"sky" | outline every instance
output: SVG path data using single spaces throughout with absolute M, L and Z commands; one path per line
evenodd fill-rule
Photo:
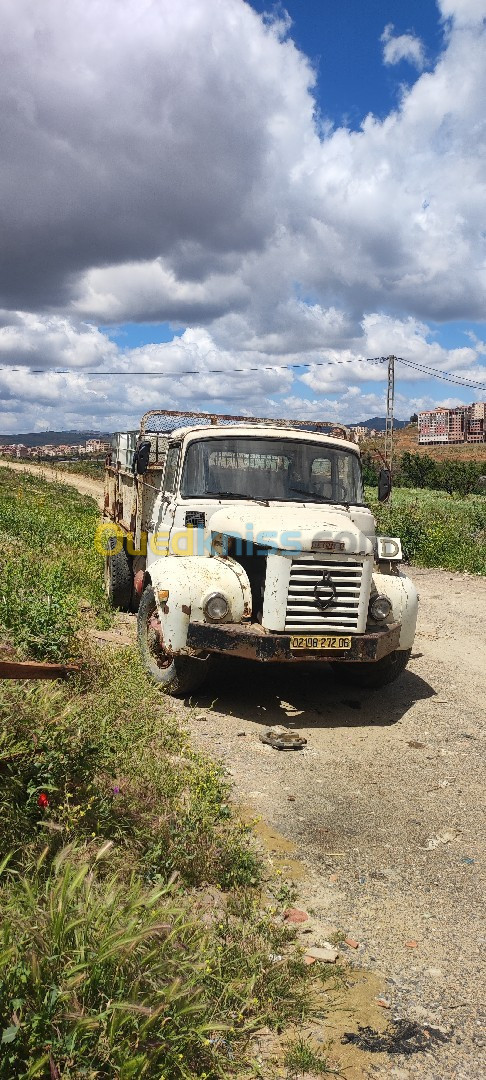
M 386 369 L 375 359 L 396 354 L 396 417 L 403 419 L 420 410 L 486 398 L 486 170 L 485 166 L 486 0 L 292 0 L 277 4 L 240 0 L 69 0 L 1 0 L 0 79 L 0 432 L 6 433 L 53 429 L 121 430 L 135 427 L 146 409 L 167 408 L 356 422 L 385 412 Z

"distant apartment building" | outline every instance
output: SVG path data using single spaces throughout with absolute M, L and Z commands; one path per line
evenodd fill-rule
M 85 447 L 87 453 L 98 453 L 104 451 L 109 445 L 106 440 L 96 439 L 89 439 L 91 440 L 86 440 Z
M 362 439 L 369 435 L 368 429 L 362 425 L 354 425 L 350 429 L 354 437 L 354 440 L 357 444 Z
M 418 413 L 419 444 L 445 444 L 478 443 L 486 442 L 486 403 L 482 402 L 450 409 L 444 408 Z

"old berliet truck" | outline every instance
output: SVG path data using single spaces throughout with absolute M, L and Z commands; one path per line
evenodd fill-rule
M 337 674 L 362 687 L 379 688 L 395 680 L 407 665 L 414 638 L 418 597 L 412 581 L 401 571 L 401 540 L 376 535 L 374 518 L 364 499 L 359 449 L 348 431 L 327 424 L 153 411 L 143 416 L 139 431 L 116 435 L 106 469 L 105 519 L 101 532 L 105 553 L 105 579 L 108 595 L 115 607 L 138 612 L 138 642 L 145 667 L 154 680 L 173 694 L 186 694 L 201 686 L 217 654 L 267 663 L 329 663 Z M 378 497 L 387 498 L 391 484 L 388 473 L 381 471 Z

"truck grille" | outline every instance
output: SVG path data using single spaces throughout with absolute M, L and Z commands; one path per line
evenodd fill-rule
M 288 592 L 285 625 L 285 631 L 304 631 L 308 630 L 325 632 L 342 631 L 361 633 L 365 630 L 371 565 L 355 558 L 344 561 L 341 555 L 335 562 L 332 558 L 316 559 L 312 556 L 303 556 L 292 562 Z M 334 598 L 328 607 L 323 610 L 318 605 L 315 594 L 315 589 L 323 580 L 323 575 L 329 575 L 335 590 Z

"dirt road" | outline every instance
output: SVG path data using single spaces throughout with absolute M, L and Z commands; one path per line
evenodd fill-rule
M 486 684 L 486 580 L 443 571 L 411 568 L 421 599 L 418 631 L 410 667 L 396 684 L 381 692 L 361 692 L 336 682 L 327 668 L 302 670 L 225 661 L 198 702 L 179 707 L 197 743 L 227 763 L 240 801 L 296 845 L 294 854 L 309 870 L 299 885 L 299 903 L 310 907 L 327 933 L 342 929 L 360 943 L 356 951 L 342 945 L 342 952 L 357 965 L 384 975 L 391 1013 L 455 1030 L 436 1053 L 398 1059 L 398 1065 L 355 1075 L 422 1077 L 432 1080 L 477 1080 L 486 1074 L 480 1013 L 486 994 L 480 980 L 485 938 L 480 919 L 484 886 L 482 821 Z M 306 750 L 280 753 L 260 743 L 259 736 L 268 725 L 287 724 L 308 738 Z M 274 834 L 278 860 L 279 835 Z
M 80 494 L 92 496 L 98 503 L 101 508 L 103 497 L 103 485 L 100 481 L 59 469 L 53 467 L 20 462 L 0 461 L 0 465 L 18 472 L 28 472 L 38 476 L 48 481 L 58 482 L 67 484 L 76 488 Z
M 332 1009 L 321 1031 L 339 1041 L 339 1024 L 365 1023 L 381 1028 L 390 1016 L 407 1017 L 445 1029 L 445 1042 L 412 1057 L 364 1054 L 339 1058 L 349 1080 L 360 1077 L 435 1080 L 479 1080 L 486 1075 L 485 1043 L 480 1014 L 486 997 L 481 972 L 486 937 L 480 919 L 484 887 L 483 792 L 486 683 L 486 579 L 443 571 L 410 569 L 421 595 L 418 631 L 410 666 L 396 684 L 376 694 L 337 684 L 330 671 L 222 661 L 198 701 L 174 702 L 175 710 L 192 733 L 195 743 L 225 763 L 239 799 L 249 816 L 261 815 L 260 834 L 283 877 L 297 880 L 298 904 L 314 914 L 307 940 L 317 944 L 321 938 L 341 930 L 360 942 L 356 950 L 341 944 L 341 954 L 366 973 L 363 994 L 343 1020 Z M 309 740 L 304 751 L 283 753 L 262 744 L 258 738 L 267 725 L 288 724 Z M 98 495 L 101 487 L 93 481 L 64 473 L 62 479 L 86 493 Z M 389 1012 L 376 1005 L 377 987 L 390 1002 Z M 120 617 L 130 637 L 134 619 Z

